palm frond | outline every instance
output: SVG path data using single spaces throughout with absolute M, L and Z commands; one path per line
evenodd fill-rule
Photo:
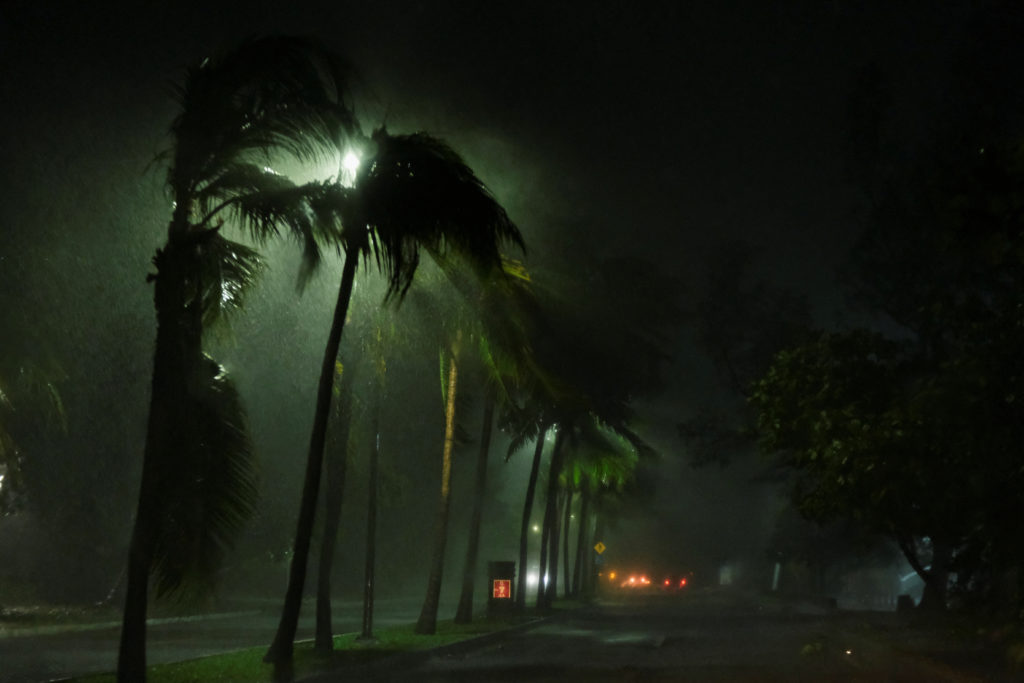
M 382 127 L 373 134 L 374 154 L 362 166 L 356 180 L 361 200 L 362 217 L 371 232 L 371 249 L 378 266 L 389 281 L 389 295 L 404 296 L 410 286 L 419 263 L 419 248 L 428 249 L 442 257 L 460 256 L 483 275 L 501 266 L 500 245 L 511 243 L 523 248 L 523 240 L 517 228 L 486 187 L 458 155 L 444 142 L 424 133 L 396 136 L 389 135 Z
M 322 261 L 321 249 L 332 244 L 337 250 L 343 239 L 341 229 L 344 213 L 349 210 L 350 199 L 348 190 L 328 182 L 315 181 L 301 185 L 295 185 L 285 178 L 278 176 L 277 180 L 270 181 L 262 189 L 232 197 L 224 204 L 234 219 L 259 241 L 278 236 L 283 227 L 289 235 L 303 246 L 303 257 L 298 283 L 301 290 Z
M 196 422 L 181 439 L 171 467 L 167 468 L 159 501 L 150 501 L 159 511 L 159 530 L 154 542 L 155 547 L 153 575 L 158 596 L 197 597 L 207 595 L 213 586 L 224 556 L 239 531 L 255 510 L 258 493 L 253 454 L 247 430 L 245 413 L 238 394 L 223 368 L 207 356 L 203 360 L 199 378 L 188 397 L 192 405 L 175 407 L 192 415 Z
M 522 449 L 526 444 L 538 438 L 541 430 L 541 424 L 538 419 L 527 411 L 515 406 L 507 406 L 507 410 L 503 411 L 500 418 L 499 427 L 511 436 L 505 457 L 506 463 L 518 451 Z
M 204 60 L 186 70 L 182 85 L 175 89 L 181 112 L 172 123 L 171 132 L 174 143 L 167 183 L 178 196 L 188 196 L 203 183 L 218 176 L 226 165 L 265 155 L 272 150 L 281 150 L 302 161 L 323 159 L 334 154 L 339 140 L 353 134 L 357 128 L 354 116 L 346 101 L 346 90 L 351 70 L 317 44 L 307 39 L 276 36 L 250 40 L 226 54 Z
M 256 282 L 263 267 L 262 262 L 257 252 L 244 245 L 229 240 L 220 235 L 218 231 L 214 231 L 202 241 L 202 251 L 200 279 L 202 286 L 202 305 L 204 329 L 219 322 L 226 322 L 230 315 L 242 308 L 246 294 Z

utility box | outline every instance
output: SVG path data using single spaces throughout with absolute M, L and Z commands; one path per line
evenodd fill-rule
M 488 616 L 499 616 L 512 614 L 514 610 L 515 561 L 490 561 L 488 565 Z

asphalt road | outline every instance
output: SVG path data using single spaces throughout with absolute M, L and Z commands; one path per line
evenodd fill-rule
M 88 673 L 113 671 L 116 667 L 116 657 L 120 628 L 119 623 L 108 622 L 19 631 L 0 636 L 0 683 L 36 683 Z M 178 661 L 260 645 L 269 645 L 277 625 L 280 602 L 262 601 L 233 612 L 151 621 L 148 628 L 147 661 L 151 664 Z M 377 600 L 374 623 L 377 627 L 415 622 L 421 603 L 412 600 Z M 353 601 L 334 603 L 334 628 L 336 633 L 358 631 L 361 627 L 362 603 Z M 304 604 L 297 638 L 312 638 L 314 606 L 310 600 Z
M 631 599 L 578 610 L 536 627 L 477 645 L 438 651 L 428 657 L 308 679 L 310 683 L 372 681 L 432 683 L 529 682 L 533 683 L 710 681 L 719 682 L 768 681 L 777 682 L 867 681 L 952 682 L 1012 680 L 998 661 L 969 660 L 954 664 L 926 651 L 943 651 L 940 643 L 923 642 L 914 628 L 900 621 L 900 615 L 851 613 L 730 595 L 693 595 L 674 598 Z

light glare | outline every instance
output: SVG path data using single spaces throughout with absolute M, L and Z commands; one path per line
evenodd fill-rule
M 360 165 L 360 158 L 352 151 L 346 153 L 342 161 L 342 165 L 345 171 L 354 174 Z

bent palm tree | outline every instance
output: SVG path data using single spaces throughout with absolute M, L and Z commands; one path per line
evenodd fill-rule
M 567 573 L 565 592 L 573 596 L 581 594 L 583 576 L 583 562 L 589 525 L 589 511 L 591 498 L 605 489 L 619 490 L 633 476 L 640 454 L 648 454 L 649 449 L 643 450 L 626 438 L 602 425 L 598 420 L 592 419 L 583 423 L 577 448 L 572 451 L 567 459 L 565 473 L 567 484 L 581 493 L 581 499 L 575 561 L 570 578 Z M 563 541 L 568 545 L 569 535 L 567 530 Z M 568 571 L 569 557 L 566 551 L 566 568 Z
M 367 142 L 370 148 L 361 164 L 352 187 L 324 186 L 322 200 L 315 205 L 317 215 L 335 217 L 342 224 L 341 243 L 345 258 L 335 310 L 323 359 L 287 591 L 278 630 L 264 660 L 284 665 L 291 661 L 299 614 L 322 467 L 324 441 L 332 391 L 333 371 L 359 262 L 371 260 L 387 279 L 387 296 L 402 298 L 411 286 L 419 264 L 421 248 L 441 258 L 460 257 L 470 262 L 482 277 L 501 265 L 499 246 L 507 241 L 522 246 L 521 235 L 506 213 L 475 174 L 447 144 L 424 133 L 393 136 L 380 127 Z
M 243 411 L 224 371 L 202 353 L 203 329 L 239 306 L 260 265 L 256 252 L 219 234 L 224 221 L 234 219 L 259 242 L 288 229 L 304 243 L 311 262 L 316 260 L 318 239 L 328 235 L 308 209 L 310 188 L 297 186 L 268 168 L 272 155 L 279 153 L 307 161 L 336 148 L 336 140 L 352 123 L 342 100 L 342 71 L 331 57 L 304 39 L 274 37 L 250 41 L 217 59 L 206 59 L 186 70 L 183 85 L 177 90 L 180 112 L 171 125 L 172 146 L 157 159 L 168 163 L 167 184 L 174 204 L 165 244 L 153 258 L 154 301 L 157 323 L 151 398 L 138 507 L 130 544 L 126 596 L 118 664 L 118 681 L 145 681 L 145 623 L 150 573 L 155 573 L 157 595 L 202 583 L 211 575 L 226 545 L 253 508 L 256 492 Z

